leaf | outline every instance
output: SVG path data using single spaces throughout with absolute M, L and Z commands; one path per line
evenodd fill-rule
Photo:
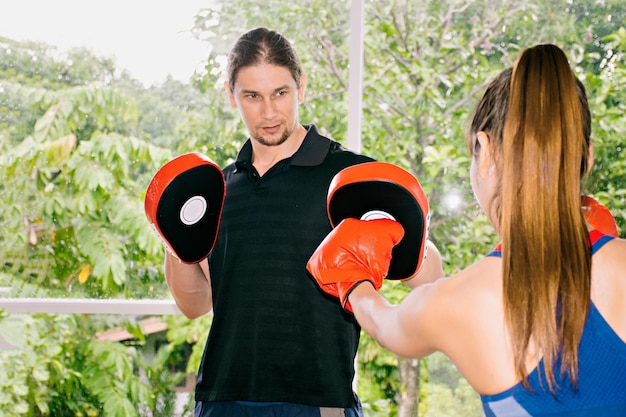
M 66 161 L 76 146 L 77 142 L 77 138 L 74 134 L 70 134 L 60 138 L 56 140 L 47 142 L 44 144 L 44 148 L 47 152 L 48 156 L 48 160 L 57 165 Z
M 18 383 L 13 385 L 13 390 L 12 388 L 13 393 L 19 397 L 22 397 L 27 395 L 29 391 L 28 387 L 26 384 L 22 383 Z
M 18 415 L 27 413 L 29 410 L 29 406 L 27 402 L 23 402 L 21 401 L 15 404 L 13 409 L 16 414 Z
M 45 382 L 49 380 L 50 374 L 48 370 L 43 366 L 38 366 L 33 369 L 32 374 L 33 378 L 38 381 L 41 382 Z
M 78 275 L 78 279 L 80 284 L 84 284 L 87 280 L 91 272 L 91 266 L 88 264 L 82 267 Z
M 113 197 L 106 205 L 107 212 L 111 213 L 111 221 L 118 226 L 123 233 L 129 236 L 133 236 L 134 243 L 142 250 L 154 257 L 159 256 L 163 251 L 163 246 L 159 238 L 148 221 L 146 217 L 143 205 L 140 201 L 134 200 L 124 197 Z M 119 210 L 119 207 L 124 207 L 124 210 Z
M 128 322 L 123 325 L 124 329 L 130 334 L 142 342 L 145 342 L 145 336 L 143 332 L 139 323 L 134 323 Z
M 126 273 L 125 250 L 117 235 L 105 225 L 91 222 L 80 224 L 77 228 L 77 239 L 82 250 L 86 254 L 90 261 L 92 268 L 92 276 L 100 280 L 104 290 L 108 290 L 111 283 L 121 286 L 124 282 L 126 278 Z
M 49 408 L 48 404 L 49 398 L 46 397 L 48 396 L 38 396 L 35 398 L 35 402 L 42 415 L 49 415 Z

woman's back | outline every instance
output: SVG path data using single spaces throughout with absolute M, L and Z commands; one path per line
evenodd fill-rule
M 519 416 L 586 415 L 594 411 L 595 415 L 626 416 L 626 302 L 626 241 L 592 234 L 596 241 L 593 246 L 592 269 L 592 303 L 579 348 L 578 390 L 574 388 L 569 378 L 561 376 L 558 366 L 554 368 L 557 385 L 556 397 L 549 392 L 540 355 L 533 353 L 532 345 L 527 359 L 528 379 L 532 391 L 525 389 L 515 376 L 510 337 L 505 323 L 501 290 L 501 260 L 497 251 L 472 267 L 455 276 L 434 285 L 442 287 L 432 301 L 446 299 L 451 313 L 443 323 L 452 333 L 443 339 L 442 351 L 448 355 L 474 388 L 481 394 L 487 416 Z M 573 414 L 575 409 L 582 414 Z

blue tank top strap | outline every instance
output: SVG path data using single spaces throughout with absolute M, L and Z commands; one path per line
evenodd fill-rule
M 592 254 L 594 254 L 602 247 L 607 243 L 615 238 L 614 236 L 604 234 L 597 230 L 593 230 L 589 232 L 589 237 L 591 245 Z
M 493 250 L 486 255 L 488 257 L 501 257 L 502 255 L 502 243 L 500 242 L 495 246 Z
M 591 246 L 592 254 L 594 254 L 602 247 L 607 243 L 615 238 L 614 236 L 604 234 L 599 231 L 594 229 L 589 232 L 589 238 Z M 489 252 L 486 256 L 489 257 L 502 257 L 502 243 L 500 242 L 495 246 L 493 250 Z

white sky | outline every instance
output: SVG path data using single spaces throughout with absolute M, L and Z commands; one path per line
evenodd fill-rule
M 199 64 L 207 58 L 209 51 L 208 43 L 195 40 L 189 32 L 193 25 L 195 15 L 199 9 L 206 6 L 211 0 L 0 0 L 0 35 L 17 40 L 28 40 L 45 42 L 65 51 L 71 47 L 84 46 L 90 48 L 99 56 L 115 57 L 117 69 L 127 69 L 133 77 L 143 82 L 146 86 L 164 81 L 168 74 L 179 80 L 186 82 Z

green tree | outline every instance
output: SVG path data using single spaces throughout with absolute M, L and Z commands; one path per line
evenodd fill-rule
M 0 210 L 3 228 L 7 233 L 3 235 L 4 270 L 28 276 L 31 283 L 44 284 L 48 290 L 58 289 L 64 292 L 75 284 L 83 284 L 84 293 L 92 296 L 113 295 L 123 289 L 145 295 L 149 282 L 156 283 L 149 260 L 161 252 L 161 245 L 147 225 L 141 204 L 143 181 L 151 170 L 170 157 L 170 153 L 130 136 L 124 135 L 124 126 L 136 115 L 133 103 L 115 90 L 91 85 L 56 91 L 35 90 L 20 86 L 14 91 L 30 98 L 32 106 L 47 109 L 36 122 L 32 132 L 18 145 L 7 149 L 0 158 L 0 169 L 6 182 L 1 191 L 5 203 Z
M 11 340 L 19 349 L 0 351 L 0 356 L 3 366 L 0 370 L 0 417 L 19 416 L 92 417 L 101 415 L 125 417 L 139 416 L 138 404 L 153 408 L 155 398 L 150 386 L 141 380 L 133 369 L 140 364 L 138 352 L 134 347 L 128 347 L 118 343 L 96 341 L 93 337 L 93 328 L 89 319 L 79 316 L 59 315 L 55 316 L 37 315 L 9 319 L 4 315 L 0 315 L 0 329 L 7 330 L 2 334 L 13 334 Z
M 5 41 L 0 46 L 0 53 L 20 57 L 37 56 L 37 60 L 19 59 L 0 69 L 0 92 L 3 107 L 11 109 L 0 123 L 0 178 L 0 195 L 4 202 L 0 209 L 0 286 L 10 288 L 9 295 L 15 297 L 134 297 L 165 296 L 166 290 L 157 261 L 162 255 L 162 246 L 144 216 L 142 196 L 152 173 L 173 155 L 170 150 L 155 146 L 131 134 L 138 131 L 138 113 L 134 98 L 108 82 L 108 63 L 79 50 L 71 52 L 60 60 L 49 52 L 55 49 L 46 45 Z M 171 389 L 181 378 L 167 371 L 168 349 L 163 349 L 152 363 L 146 363 L 134 346 L 96 340 L 93 335 L 107 325 L 123 325 L 141 340 L 141 330 L 129 319 L 116 317 L 114 321 L 92 316 L 39 315 L 6 317 L 0 314 L 0 334 L 10 337 L 17 350 L 0 351 L 1 372 L 0 415 L 21 416 L 162 416 L 173 402 Z M 71 67 L 65 77 L 59 80 L 56 69 Z M 145 373 L 145 379 L 139 377 L 138 369 Z M 98 71 L 103 62 L 105 71 Z

